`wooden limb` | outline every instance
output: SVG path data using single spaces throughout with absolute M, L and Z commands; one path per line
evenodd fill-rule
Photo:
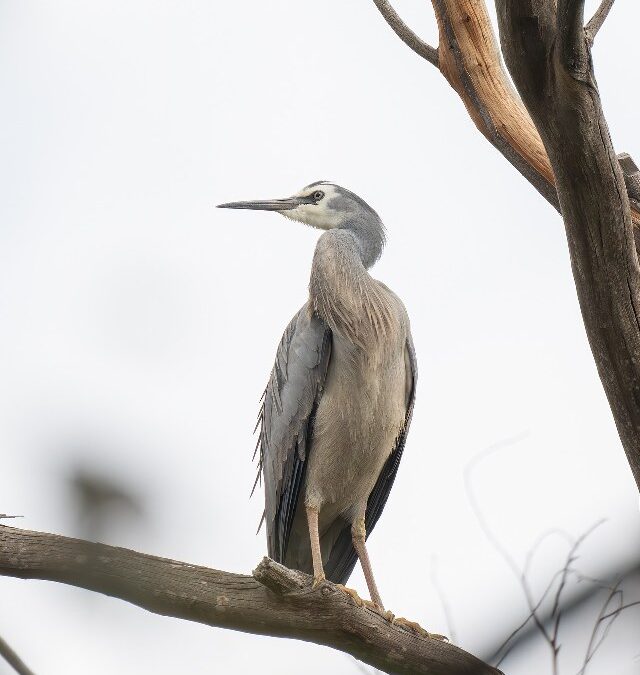
M 513 89 L 503 68 L 498 46 L 484 0 L 432 0 L 440 36 L 439 63 L 441 72 L 460 97 L 477 128 L 489 141 L 555 208 L 559 209 L 552 170 L 541 139 L 526 109 Z
M 311 576 L 284 567 L 267 558 L 263 559 L 251 576 L 225 572 L 109 546 L 56 535 L 0 526 L 0 575 L 22 578 L 55 581 L 116 597 L 158 614 L 250 633 L 297 639 L 333 647 L 388 673 L 444 675 L 499 675 L 498 671 L 452 644 L 420 635 L 391 623 L 380 614 L 365 607 L 357 607 L 349 597 L 328 581 L 313 589 Z
M 571 257 L 573 273 L 585 327 L 595 361 L 631 469 L 640 490 L 640 268 L 637 255 L 629 200 L 622 170 L 614 151 L 604 116 L 592 67 L 588 42 L 582 31 L 582 0 L 558 0 L 556 17 L 554 3 L 525 2 L 521 0 L 496 0 L 503 53 L 513 79 L 540 133 L 553 167 Z
M 602 0 L 598 8 L 586 26 L 585 29 L 587 38 L 592 46 L 596 35 L 604 23 L 613 5 L 615 0 Z
M 438 68 L 462 100 L 475 125 L 484 136 L 527 180 L 553 207 L 560 210 L 553 170 L 540 135 L 520 97 L 513 88 L 503 66 L 501 56 L 484 0 L 432 0 L 439 31 Z M 635 225 L 640 227 L 640 206 L 632 203 L 632 217 Z M 381 11 L 381 2 L 374 0 Z M 537 3 L 545 6 L 554 3 Z
M 410 29 L 387 0 L 373 0 L 376 6 L 386 21 L 402 41 L 414 51 L 433 65 L 438 67 L 438 50 L 425 42 Z
M 19 675 L 35 675 L 27 666 L 18 655 L 2 637 L 0 637 L 0 655 L 13 669 Z

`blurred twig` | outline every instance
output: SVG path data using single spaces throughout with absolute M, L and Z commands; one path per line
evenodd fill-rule
M 33 671 L 29 669 L 16 653 L 1 636 L 0 639 L 0 654 L 11 667 L 20 675 L 34 675 Z
M 605 520 L 598 521 L 575 540 L 562 530 L 554 529 L 542 535 L 528 553 L 522 570 L 488 525 L 474 492 L 471 478 L 473 470 L 479 462 L 495 452 L 515 444 L 526 435 L 521 435 L 498 442 L 480 453 L 469 462 L 464 473 L 466 489 L 472 509 L 486 537 L 518 579 L 525 596 L 529 613 L 500 645 L 483 658 L 499 667 L 516 645 L 522 641 L 524 634 L 528 637 L 537 631 L 551 649 L 553 675 L 558 675 L 558 655 L 560 650 L 559 631 L 563 615 L 576 604 L 576 599 L 568 603 L 563 601 L 571 576 L 580 581 L 588 581 L 592 585 L 584 596 L 578 596 L 584 600 L 605 588 L 609 593 L 601 608 L 593 628 L 582 667 L 577 675 L 584 675 L 591 660 L 606 638 L 614 622 L 625 609 L 640 604 L 640 601 L 624 604 L 620 584 L 625 575 L 617 579 L 613 585 L 606 585 L 602 581 L 584 576 L 574 567 L 579 547 Z M 569 550 L 563 567 L 553 575 L 538 601 L 534 602 L 533 594 L 528 580 L 531 563 L 541 544 L 551 535 L 559 535 L 569 543 Z M 543 605 L 555 587 L 555 591 L 550 610 L 542 611 Z M 630 572 L 640 571 L 640 562 L 636 562 Z M 610 612 L 611 604 L 617 601 L 617 607 Z
M 450 607 L 445 595 L 440 585 L 438 577 L 437 568 L 438 560 L 435 554 L 432 556 L 431 567 L 431 581 L 438 594 L 439 599 L 444 612 L 447 626 L 447 632 L 451 640 L 454 644 L 458 644 L 457 636 Z

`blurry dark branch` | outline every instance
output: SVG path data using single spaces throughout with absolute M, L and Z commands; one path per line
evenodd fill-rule
M 585 28 L 587 38 L 590 42 L 592 44 L 597 33 L 604 23 L 613 5 L 615 0 L 602 0 L 602 1 L 592 18 L 590 19 Z
M 419 55 L 438 68 L 438 50 L 425 42 L 412 31 L 408 26 L 400 17 L 395 10 L 387 0 L 373 0 L 385 20 L 403 42 Z
M 498 675 L 498 671 L 452 644 L 413 631 L 366 607 L 358 607 L 351 597 L 327 581 L 314 590 L 309 575 L 288 569 L 265 557 L 251 576 L 225 572 L 109 546 L 67 537 L 0 526 L 0 575 L 60 582 L 125 600 L 154 613 L 250 633 L 298 639 L 328 646 L 346 653 L 385 672 L 439 675 Z
M 0 656 L 20 675 L 34 675 L 33 673 L 20 658 L 17 654 L 7 643 L 1 636 L 0 639 Z

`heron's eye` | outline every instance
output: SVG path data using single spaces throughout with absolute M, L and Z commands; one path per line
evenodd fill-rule
M 319 191 L 315 191 L 312 196 L 315 201 L 317 202 L 321 200 L 324 196 L 324 194 L 323 192 L 318 190 Z

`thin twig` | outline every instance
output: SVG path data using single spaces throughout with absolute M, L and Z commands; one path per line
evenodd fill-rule
M 20 675 L 34 675 L 33 671 L 31 671 L 12 648 L 7 643 L 1 636 L 0 638 L 0 654 L 13 669 Z
M 578 675 L 584 675 L 590 662 L 604 641 L 614 622 L 623 610 L 623 593 L 619 587 L 620 579 L 609 589 L 609 593 L 602 606 L 599 613 L 590 637 L 582 667 Z M 617 609 L 609 613 L 605 612 L 614 598 L 619 598 L 619 604 Z M 609 622 L 605 627 L 597 643 L 596 638 L 600 625 L 609 618 Z
M 585 27 L 585 31 L 590 44 L 593 44 L 596 35 L 604 23 L 613 5 L 615 0 L 602 0 L 602 1 L 595 13 Z
M 445 615 L 447 630 L 450 639 L 454 644 L 458 643 L 456 630 L 455 629 L 453 619 L 448 602 L 440 585 L 437 573 L 437 557 L 434 553 L 432 557 L 431 566 L 431 580 L 432 584 L 436 590 Z
M 373 0 L 383 17 L 401 40 L 415 52 L 438 68 L 438 50 L 422 40 L 419 36 L 415 34 L 401 18 L 387 0 Z

